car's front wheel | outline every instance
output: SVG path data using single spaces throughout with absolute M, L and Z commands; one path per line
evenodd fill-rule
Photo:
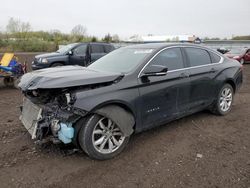
M 217 98 L 217 99 L 214 104 L 212 110 L 215 114 L 220 115 L 225 115 L 230 112 L 230 111 L 232 107 L 233 99 L 234 95 L 234 91 L 231 85 L 229 84 L 225 84 L 221 89 Z
M 50 66 L 52 67 L 56 67 L 63 66 L 65 64 L 59 63 L 54 63 Z
M 90 157 L 96 159 L 100 160 L 104 160 L 112 158 L 119 154 L 124 148 L 127 144 L 130 138 L 125 136 L 119 127 L 113 120 L 103 116 L 97 115 L 99 114 L 94 114 L 87 120 L 85 125 L 82 125 L 80 131 L 78 135 L 78 140 L 81 147 Z

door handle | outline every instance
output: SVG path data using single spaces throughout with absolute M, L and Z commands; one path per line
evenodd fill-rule
M 181 73 L 179 76 L 179 78 L 188 78 L 189 76 L 189 74 L 187 73 Z

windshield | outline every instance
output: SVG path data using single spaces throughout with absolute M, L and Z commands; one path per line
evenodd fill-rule
M 235 48 L 231 49 L 228 53 L 229 54 L 241 54 L 245 51 L 243 49 Z
M 134 69 L 136 67 L 147 57 L 153 52 L 153 49 L 140 49 L 124 48 L 120 48 L 108 54 L 95 62 L 89 66 L 89 68 L 101 71 L 112 72 L 127 73 Z
M 55 52 L 60 53 L 65 53 L 72 49 L 73 47 L 77 45 L 77 43 L 72 43 L 74 44 L 69 44 L 62 47 L 58 50 Z

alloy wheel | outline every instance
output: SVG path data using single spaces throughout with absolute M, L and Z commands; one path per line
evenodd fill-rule
M 220 100 L 219 102 L 221 110 L 224 112 L 228 111 L 230 108 L 232 104 L 233 96 L 232 90 L 229 88 L 227 87 L 223 89 L 221 93 Z
M 125 137 L 118 126 L 110 119 L 105 117 L 103 117 L 96 124 L 92 134 L 92 142 L 95 149 L 99 152 L 103 154 L 113 153 L 115 151 L 120 148 L 120 147 L 123 143 L 125 139 Z

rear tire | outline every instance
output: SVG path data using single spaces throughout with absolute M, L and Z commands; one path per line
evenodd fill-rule
M 219 115 L 224 115 L 228 114 L 231 110 L 234 97 L 234 91 L 231 85 L 229 84 L 225 84 L 221 89 L 218 95 L 216 100 L 213 105 L 211 110 L 214 114 Z
M 129 140 L 129 136 L 125 137 L 121 131 L 118 125 L 117 125 L 110 119 L 106 117 L 98 115 L 99 114 L 94 114 L 88 118 L 85 123 L 85 125 L 81 125 L 81 127 L 80 131 L 78 135 L 78 140 L 81 147 L 91 158 L 99 160 L 105 160 L 110 159 L 118 155 L 124 149 L 127 144 Z

